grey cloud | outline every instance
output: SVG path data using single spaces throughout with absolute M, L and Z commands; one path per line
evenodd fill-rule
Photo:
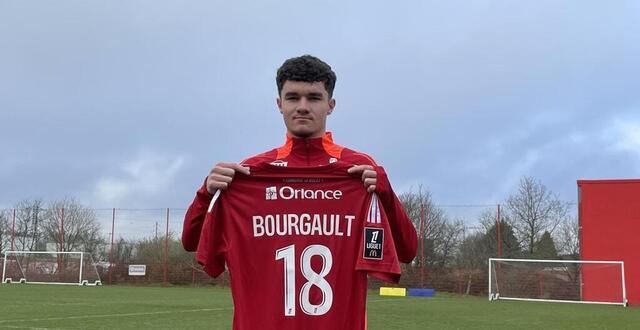
M 509 1 L 472 2 L 464 1 L 435 2 L 413 1 L 392 6 L 382 1 L 309 3 L 285 2 L 179 2 L 175 1 L 82 3 L 61 0 L 54 4 L 4 1 L 0 7 L 0 39 L 4 47 L 0 55 L 1 181 L 12 189 L 0 191 L 0 204 L 8 205 L 25 198 L 72 195 L 92 203 L 107 203 L 94 198 L 96 184 L 104 177 L 115 186 L 140 182 L 121 168 L 143 150 L 152 150 L 167 158 L 184 157 L 184 163 L 172 173 L 172 180 L 153 194 L 138 188 L 126 198 L 127 207 L 186 206 L 215 160 L 237 161 L 283 142 L 284 128 L 275 107 L 275 69 L 288 57 L 310 52 L 327 60 L 338 73 L 337 108 L 328 121 L 338 143 L 370 153 L 386 167 L 399 191 L 422 183 L 434 190 L 435 198 L 446 203 L 495 203 L 509 193 L 521 175 L 533 175 L 567 199 L 575 198 L 575 178 L 640 176 L 635 153 L 611 146 L 621 137 L 612 133 L 605 139 L 602 134 L 638 111 L 640 76 L 640 6 L 638 2 L 540 1 L 515 4 Z

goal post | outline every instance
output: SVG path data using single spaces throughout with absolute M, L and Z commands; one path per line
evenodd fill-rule
M 490 258 L 488 266 L 488 300 L 512 300 L 594 304 L 627 305 L 624 265 L 624 261 L 555 260 L 516 259 Z
M 100 277 L 92 257 L 89 253 L 73 251 L 58 252 L 54 251 L 5 251 L 3 255 L 2 268 L 2 284 L 19 283 L 46 284 L 71 285 L 101 285 Z

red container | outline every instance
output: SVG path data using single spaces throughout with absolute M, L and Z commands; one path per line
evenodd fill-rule
M 595 260 L 624 261 L 626 293 L 629 304 L 634 305 L 640 305 L 640 180 L 632 180 L 578 180 L 580 243 L 580 256 L 582 260 Z M 582 274 L 582 300 L 615 301 L 620 301 L 619 294 L 620 279 L 619 272 L 592 268 L 584 268 Z

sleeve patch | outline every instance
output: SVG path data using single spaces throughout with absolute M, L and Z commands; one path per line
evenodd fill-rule
M 373 260 L 382 260 L 383 258 L 384 228 L 375 228 L 365 227 L 364 230 L 364 253 L 363 258 Z

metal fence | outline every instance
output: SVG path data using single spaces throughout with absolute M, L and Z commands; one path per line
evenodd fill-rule
M 128 283 L 132 284 L 195 285 L 210 284 L 229 285 L 229 276 L 225 273 L 216 279 L 210 278 L 194 260 L 195 254 L 184 251 L 180 242 L 185 209 L 170 208 L 158 209 L 87 209 L 79 217 L 78 210 L 51 209 L 36 210 L 8 209 L 0 210 L 0 250 L 85 251 L 93 257 L 93 263 L 104 284 Z M 410 215 L 418 233 L 418 253 L 413 263 L 404 265 L 401 285 L 413 287 L 429 287 L 444 291 L 468 294 L 487 294 L 487 275 L 485 266 L 469 266 L 462 253 L 466 239 L 474 235 L 487 233 L 489 224 L 497 226 L 494 243 L 486 254 L 491 257 L 501 257 L 502 250 L 500 233 L 501 205 L 436 205 Z M 129 275 L 129 265 L 146 265 L 145 275 Z M 87 226 L 79 218 L 85 219 L 90 218 L 95 227 Z M 473 261 L 481 265 L 486 264 L 486 259 Z M 381 284 L 372 280 L 371 285 L 375 287 Z

